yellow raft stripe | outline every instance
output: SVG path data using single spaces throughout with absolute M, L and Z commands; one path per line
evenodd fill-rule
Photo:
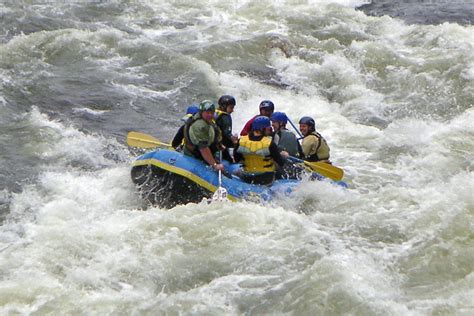
M 192 173 L 187 170 L 165 163 L 156 159 L 147 159 L 145 160 L 138 160 L 133 162 L 132 166 L 142 166 L 153 165 L 157 167 L 168 171 L 182 176 L 190 180 L 212 192 L 215 192 L 217 189 L 217 187 L 199 177 Z M 228 193 L 227 198 L 234 202 L 239 201 L 240 199 Z

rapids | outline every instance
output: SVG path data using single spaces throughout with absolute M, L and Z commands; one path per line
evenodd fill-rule
M 87 315 L 221 315 L 225 314 L 354 315 L 474 315 L 474 107 L 474 30 L 471 24 L 458 23 L 451 17 L 441 24 L 409 24 L 397 18 L 368 16 L 355 8 L 369 2 L 360 0 L 258 1 L 117 1 L 4 1 L 0 6 L 0 315 L 82 314 Z M 296 123 L 302 115 L 314 116 L 318 131 L 329 141 L 333 164 L 344 168 L 349 190 L 323 182 L 306 182 L 290 196 L 264 206 L 248 202 L 180 205 L 168 211 L 148 206 L 140 200 L 130 178 L 130 162 L 142 151 L 125 146 L 126 132 L 136 130 L 169 142 L 179 126 L 187 105 L 209 98 L 215 100 L 222 94 L 231 94 L 238 100 L 233 117 L 236 134 L 251 115 L 255 115 L 260 100 L 270 99 Z

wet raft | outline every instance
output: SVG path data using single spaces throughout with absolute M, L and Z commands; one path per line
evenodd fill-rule
M 184 204 L 192 202 L 198 203 L 204 198 L 210 198 L 218 186 L 218 173 L 201 161 L 178 152 L 164 149 L 159 149 L 140 156 L 133 162 L 132 171 L 132 180 L 138 187 L 143 198 L 150 203 L 161 207 L 170 208 L 178 204 Z M 255 201 L 269 201 L 279 194 L 289 195 L 301 180 L 286 179 L 276 180 L 272 186 L 266 186 L 244 183 L 238 176 L 222 176 L 222 185 L 228 192 L 228 199 L 232 201 L 248 200 Z M 240 167 L 238 164 L 225 164 L 226 170 L 230 173 Z

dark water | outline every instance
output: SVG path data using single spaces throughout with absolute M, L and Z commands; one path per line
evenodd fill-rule
M 445 22 L 456 23 L 463 25 L 472 25 L 474 22 L 474 1 L 470 0 L 400 0 L 396 1 L 388 0 L 374 0 L 369 4 L 365 4 L 356 8 L 372 16 L 381 16 L 386 15 L 400 19 L 410 24 L 440 24 Z

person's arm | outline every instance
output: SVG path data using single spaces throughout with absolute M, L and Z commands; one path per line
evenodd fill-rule
M 232 139 L 232 120 L 230 116 L 231 115 L 222 115 L 219 120 L 219 121 L 215 123 L 218 125 L 222 133 L 222 143 L 225 147 L 229 148 L 233 148 L 234 147 L 234 143 Z
M 234 160 L 235 162 L 239 162 L 243 160 L 243 156 L 242 154 L 238 152 L 239 144 L 240 143 L 237 143 L 233 153 L 234 155 Z
M 281 167 L 282 167 L 285 165 L 286 161 L 284 157 L 280 154 L 278 147 L 273 141 L 270 145 L 269 149 L 270 151 L 270 155 L 277 164 Z
M 298 153 L 298 158 L 303 159 L 304 155 L 302 147 L 300 143 L 298 142 L 297 141 Z
M 246 123 L 240 134 L 241 136 L 245 136 L 248 135 L 249 132 L 251 128 L 251 126 L 256 116 L 255 116 Z
M 203 158 L 213 169 L 218 170 L 224 171 L 224 166 L 216 161 L 213 156 L 209 147 L 201 147 L 203 148 L 199 148 L 201 154 Z
M 175 148 L 176 148 L 181 145 L 182 142 L 184 137 L 184 126 L 186 125 L 182 125 L 178 130 L 171 143 L 172 147 Z
M 193 145 L 197 146 L 199 150 L 204 161 L 217 170 L 224 170 L 223 165 L 217 163 L 213 156 L 211 151 L 209 147 L 209 139 L 210 129 L 215 127 L 208 124 L 202 120 L 200 120 L 191 125 L 189 132 L 189 136 L 190 140 L 193 144 Z

